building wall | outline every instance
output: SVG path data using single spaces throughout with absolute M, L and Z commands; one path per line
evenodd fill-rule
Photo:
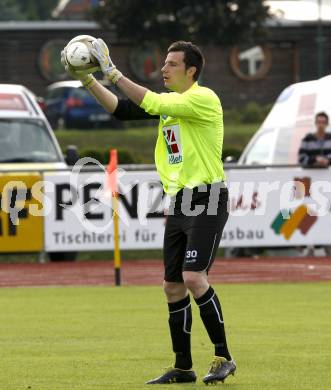
M 217 91 L 221 98 L 225 107 L 235 107 L 242 106 L 251 101 L 255 101 L 261 104 L 266 104 L 274 101 L 282 89 L 294 82 L 293 67 L 293 47 L 287 47 L 283 48 L 275 45 L 271 48 L 272 60 L 272 64 L 270 69 L 266 76 L 261 80 L 251 81 L 242 80 L 235 75 L 231 68 L 229 61 L 229 49 L 225 50 L 220 48 L 208 48 L 205 52 L 208 67 L 205 74 L 204 83 Z
M 271 68 L 265 77 L 259 80 L 251 81 L 242 80 L 235 75 L 231 68 L 229 60 L 229 50 L 221 47 L 207 46 L 203 48 L 207 63 L 202 82 L 216 91 L 222 99 L 225 108 L 242 106 L 248 102 L 255 101 L 264 104 L 271 103 L 286 86 L 296 81 L 317 78 L 317 48 L 315 39 L 316 31 L 316 26 L 303 27 L 273 27 L 270 31 L 268 39 L 268 45 L 271 51 L 272 59 Z M 76 27 L 72 23 L 70 29 L 56 27 L 53 21 L 52 28 L 47 28 L 47 23 L 41 28 L 8 28 L 0 25 L 0 52 L 3 56 L 0 62 L 0 83 L 22 83 L 39 95 L 43 96 L 46 86 L 52 82 L 46 79 L 41 73 L 39 63 L 39 56 L 41 48 L 51 39 L 63 39 L 67 42 L 73 37 L 82 33 L 101 37 L 107 42 L 114 42 L 114 35 L 109 31 L 104 31 L 96 27 L 83 29 Z M 132 46 L 114 43 L 111 48 L 113 58 L 119 69 L 130 77 L 136 79 L 130 66 L 129 57 Z M 325 26 L 324 31 L 325 38 L 324 63 L 324 74 L 330 73 L 331 67 L 330 51 L 331 47 L 331 26 Z M 158 91 L 162 91 L 162 81 L 160 76 L 157 80 L 141 82 L 146 86 Z M 164 58 L 165 53 L 161 53 L 161 57 Z

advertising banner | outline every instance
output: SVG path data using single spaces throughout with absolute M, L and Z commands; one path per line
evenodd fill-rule
M 330 212 L 331 190 L 330 171 L 326 169 L 276 168 L 268 169 L 234 169 L 227 171 L 227 183 L 229 190 L 229 219 L 224 230 L 221 247 L 268 247 L 310 245 L 331 245 L 331 217 Z M 106 172 L 82 173 L 75 175 L 68 173 L 45 175 L 45 239 L 45 251 L 56 251 L 107 250 L 113 249 L 114 240 L 112 219 L 111 196 Z M 122 249 L 145 249 L 162 248 L 165 219 L 164 211 L 169 203 L 169 199 L 164 195 L 157 173 L 149 171 L 119 172 L 119 192 L 120 244 Z
M 230 216 L 224 232 L 221 245 L 227 247 L 266 247 L 318 245 L 331 245 L 331 237 L 329 233 L 331 225 L 331 215 L 330 211 L 331 189 L 330 173 L 329 169 L 321 170 L 314 169 L 308 170 L 297 168 L 275 168 L 273 169 L 245 170 L 232 170 L 227 173 L 229 184 L 229 206 Z
M 45 251 L 108 250 L 113 248 L 114 242 L 112 216 L 112 207 L 111 192 L 107 185 L 108 181 L 106 173 L 80 173 L 74 181 L 69 174 L 45 175 L 44 179 L 46 184 L 45 197 L 49 211 L 46 216 L 45 223 Z M 120 245 L 122 249 L 138 249 L 161 248 L 163 243 L 163 235 L 165 219 L 163 203 L 164 195 L 157 174 L 153 172 L 127 172 L 119 175 L 119 206 L 120 228 Z

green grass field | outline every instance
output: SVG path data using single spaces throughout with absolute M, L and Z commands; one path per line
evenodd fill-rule
M 122 148 L 126 149 L 139 159 L 140 163 L 154 163 L 154 150 L 157 134 L 157 126 L 153 127 L 147 127 L 131 128 L 120 130 L 68 130 L 56 131 L 56 136 L 61 146 L 62 150 L 65 150 L 67 146 L 73 144 L 77 146 L 79 150 L 89 149 Z M 242 150 L 258 128 L 259 124 L 225 124 L 225 129 L 224 148 L 235 148 Z
M 160 374 L 160 369 L 169 365 L 172 361 L 167 325 L 167 311 L 161 288 L 155 287 L 75 287 L 69 288 L 21 288 L 1 289 L 0 296 L 1 321 L 0 326 L 0 353 L 1 359 L 0 390 L 21 390 L 130 389 L 145 389 L 144 381 Z M 220 388 L 243 390 L 254 389 L 268 390 L 319 389 L 331 389 L 330 357 L 331 335 L 330 319 L 331 307 L 331 283 L 306 284 L 231 285 L 215 286 L 222 299 L 230 347 L 238 365 L 237 375 L 227 381 L 225 385 L 219 384 Z M 183 385 L 155 386 L 162 389 L 205 389 L 200 379 L 206 371 L 212 355 L 212 349 L 201 323 L 197 309 L 194 304 L 192 346 L 195 369 L 199 377 L 197 384 Z

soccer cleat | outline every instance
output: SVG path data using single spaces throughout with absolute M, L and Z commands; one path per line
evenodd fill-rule
M 196 382 L 196 375 L 194 371 L 192 370 L 184 370 L 172 367 L 170 367 L 166 369 L 164 374 L 159 377 L 146 382 L 146 384 L 162 384 L 183 383 Z
M 210 368 L 207 374 L 203 379 L 203 381 L 206 385 L 211 384 L 217 384 L 218 381 L 224 382 L 224 381 L 229 375 L 233 375 L 234 376 L 236 369 L 236 364 L 233 359 L 229 361 L 222 357 L 215 356 Z

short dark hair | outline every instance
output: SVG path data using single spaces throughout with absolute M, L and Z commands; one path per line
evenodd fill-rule
M 324 117 L 326 120 L 328 124 L 329 122 L 329 116 L 324 112 L 318 112 L 315 116 L 315 123 L 318 117 Z
M 196 67 L 196 71 L 193 76 L 193 80 L 197 81 L 202 71 L 204 66 L 205 60 L 201 51 L 198 47 L 191 42 L 185 41 L 178 41 L 171 44 L 166 52 L 177 52 L 181 51 L 184 52 L 184 61 L 186 69 L 192 66 Z

